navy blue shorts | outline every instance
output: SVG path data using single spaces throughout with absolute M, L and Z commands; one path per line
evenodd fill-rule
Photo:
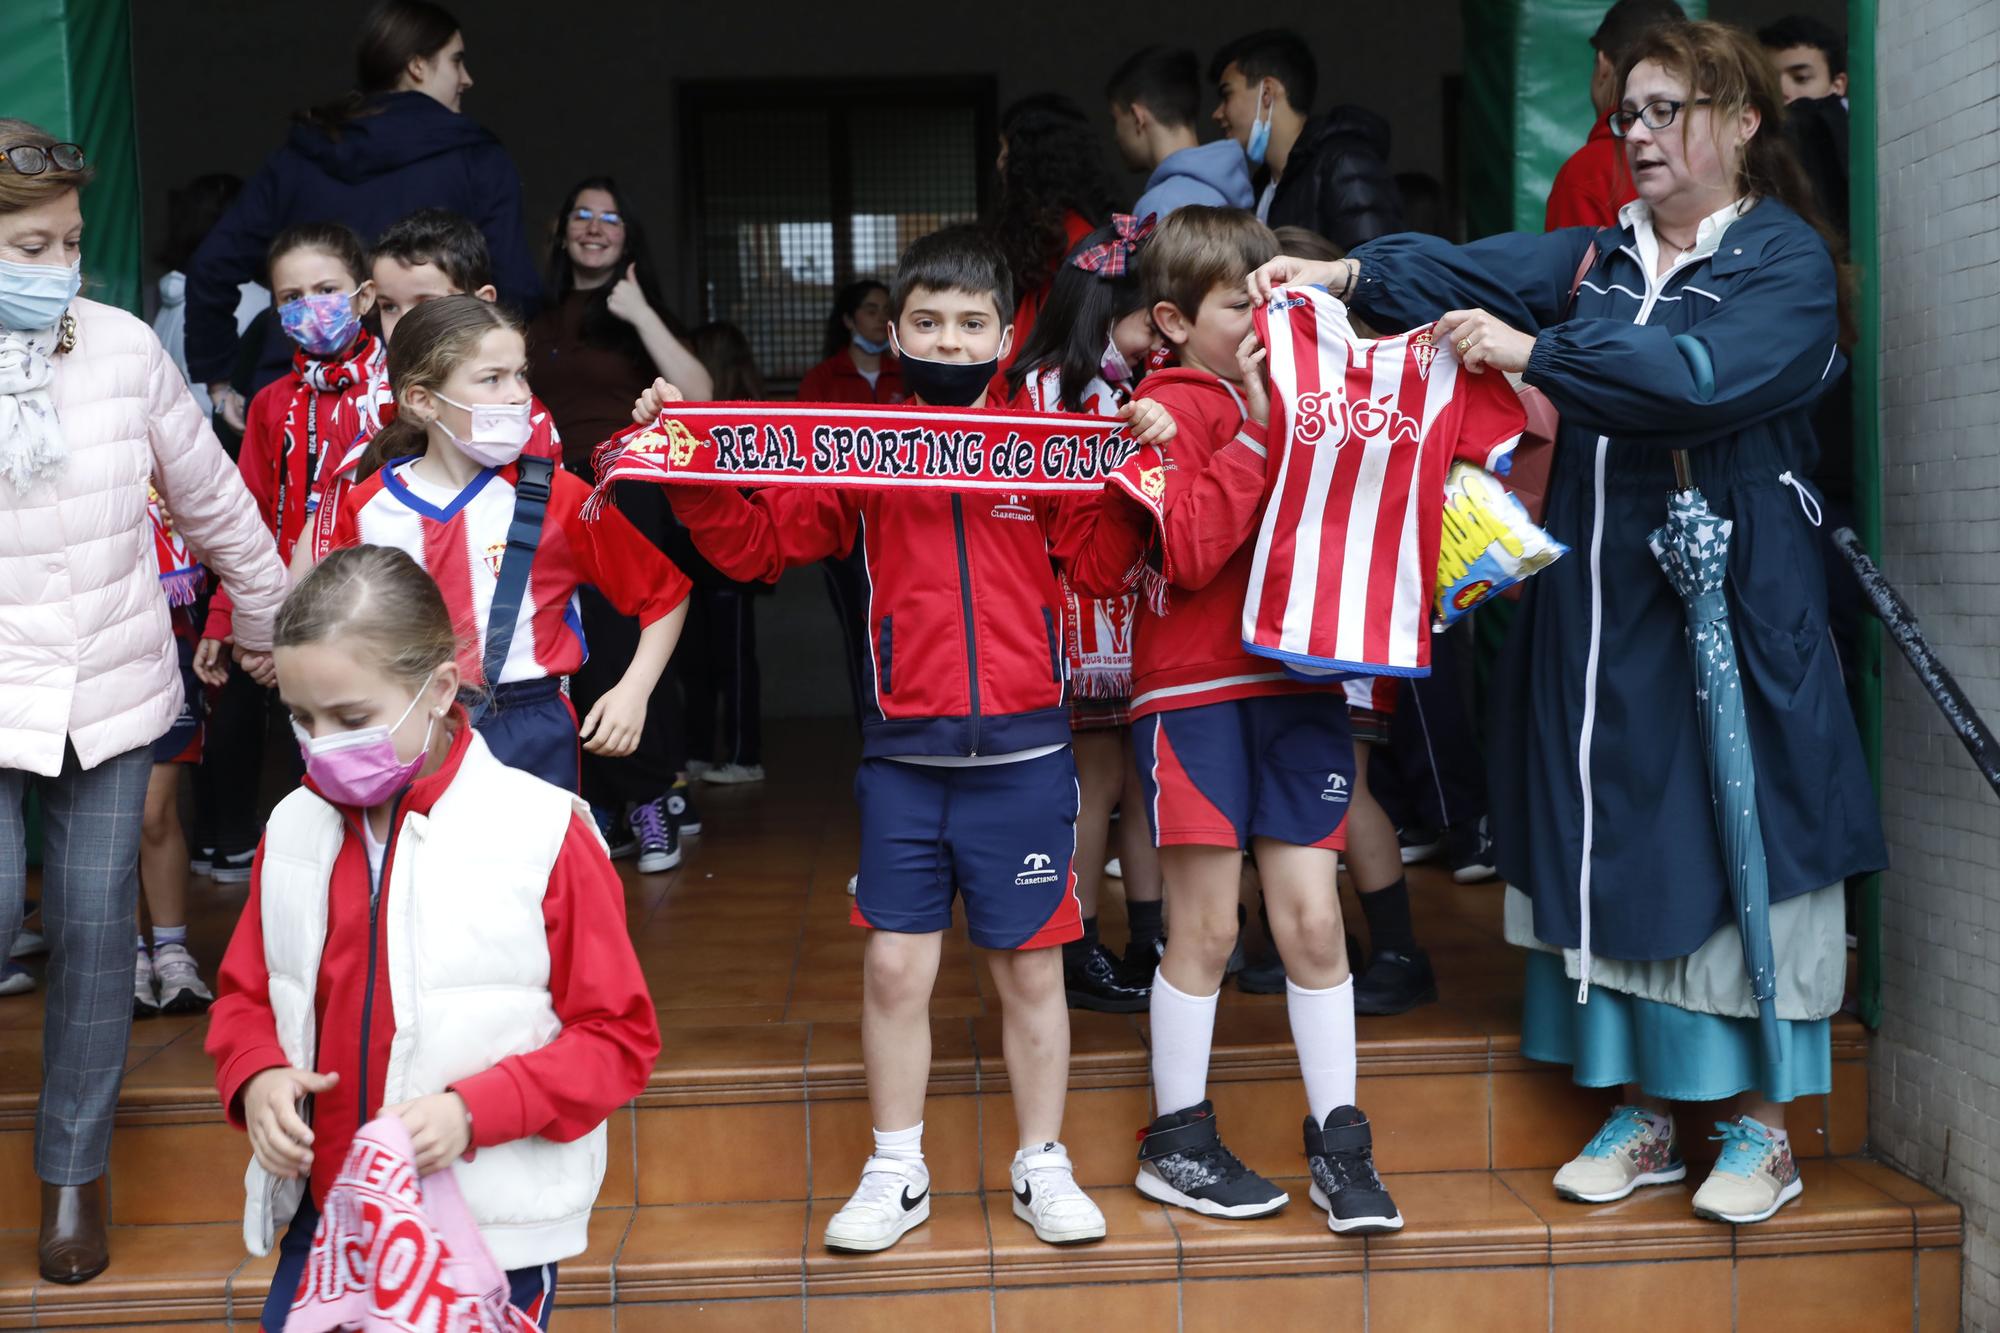
M 279 1244 L 277 1264 L 260 1318 L 260 1327 L 268 1333 L 282 1333 L 310 1256 L 311 1244 L 320 1216 L 308 1193 Z M 548 1330 L 555 1301 L 558 1265 L 552 1264 L 507 1271 L 511 1304 L 530 1316 L 541 1329 Z
M 1355 759 L 1346 698 L 1338 689 L 1323 692 L 1262 696 L 1157 713 L 1135 722 L 1133 737 L 1156 846 L 1189 845 L 1246 848 L 1255 836 L 1299 846 L 1344 849 L 1341 827 L 1350 801 Z
M 854 781 L 862 828 L 860 869 L 851 919 L 858 926 L 920 935 L 951 928 L 954 896 L 963 896 L 969 939 L 979 947 L 1001 950 L 1040 949 L 1082 937 L 1081 914 L 1072 868 L 1079 795 L 1073 757 L 1067 747 L 1038 758 L 1005 764 L 947 767 L 865 757 Z
M 206 690 L 193 671 L 194 641 L 176 635 L 175 641 L 183 693 L 182 709 L 167 731 L 153 743 L 152 760 L 157 764 L 196 764 L 202 760 L 206 712 Z
M 503 763 L 532 774 L 571 792 L 579 791 L 580 777 L 579 722 L 574 710 L 554 678 L 505 684 L 495 689 L 493 700 L 474 724 L 497 759 Z

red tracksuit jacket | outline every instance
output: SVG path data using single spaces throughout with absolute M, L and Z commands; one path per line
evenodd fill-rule
M 580 1138 L 644 1088 L 660 1048 L 657 1014 L 627 934 L 622 885 L 591 827 L 575 817 L 555 865 L 543 905 L 550 960 L 549 991 L 564 1030 L 554 1042 L 454 1084 L 473 1115 L 475 1149 L 536 1135 L 563 1142 Z M 344 809 L 348 830 L 331 872 L 328 930 L 317 980 L 318 1072 L 339 1072 L 339 1084 L 314 1098 L 311 1196 L 317 1204 L 331 1186 L 356 1132 L 381 1106 L 394 1026 L 386 941 L 378 940 L 373 976 L 369 975 L 370 876 L 357 810 Z M 218 1089 L 230 1123 L 243 1129 L 242 1089 L 258 1071 L 287 1064 L 269 1004 L 261 914 L 261 845 L 246 902 L 223 960 L 205 1048 L 216 1064 Z M 427 813 L 456 777 L 472 731 L 462 710 L 453 710 L 456 732 L 449 756 L 437 772 L 414 782 L 400 801 L 398 814 Z M 382 867 L 383 895 L 387 895 L 396 843 L 393 831 Z M 357 1086 L 365 1052 L 368 1087 Z M 387 929 L 378 902 L 374 929 Z
M 1119 551 L 1126 544 L 1092 541 L 1099 497 L 1060 498 L 913 489 L 772 487 L 744 496 L 730 487 L 669 487 L 672 507 L 705 557 L 725 575 L 740 581 L 775 581 L 785 569 L 861 548 L 871 589 L 867 617 L 872 681 L 863 723 L 864 754 L 872 757 L 997 755 L 1070 740 L 1060 596 L 1051 554 L 1086 594 L 1107 596 L 1119 591 L 1132 558 L 1114 570 L 1092 558 L 1096 550 Z

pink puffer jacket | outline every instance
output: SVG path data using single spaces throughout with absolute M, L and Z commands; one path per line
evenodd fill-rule
M 167 730 L 182 705 L 180 674 L 147 514 L 149 477 L 174 515 L 177 529 L 233 594 L 237 640 L 246 649 L 269 649 L 274 615 L 289 585 L 273 544 L 246 489 L 164 348 L 146 324 L 121 310 L 79 298 L 71 307 L 77 323 L 76 345 L 57 357 L 51 393 L 69 453 L 62 471 L 21 493 L 0 481 L 0 767 L 57 776 L 69 739 L 85 769 L 152 742 Z

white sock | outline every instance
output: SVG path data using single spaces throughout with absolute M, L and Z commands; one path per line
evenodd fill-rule
M 1337 986 L 1318 990 L 1304 989 L 1288 979 L 1286 987 L 1289 1019 L 1311 1114 L 1316 1124 L 1323 1125 L 1333 1109 L 1354 1104 L 1356 1096 L 1356 1037 L 1352 977 Z
M 924 1161 L 921 1145 L 923 1122 L 919 1121 L 915 1126 L 906 1129 L 891 1131 L 873 1130 L 875 1156 L 899 1161 L 923 1167 Z
M 184 946 L 187 938 L 187 929 L 186 925 L 168 927 L 155 925 L 153 929 L 153 942 L 155 947 L 177 944 Z
M 1155 973 L 1150 999 L 1152 1077 L 1160 1116 L 1190 1108 L 1206 1099 L 1205 1091 L 1219 991 L 1204 997 L 1189 996 L 1173 987 L 1159 970 Z

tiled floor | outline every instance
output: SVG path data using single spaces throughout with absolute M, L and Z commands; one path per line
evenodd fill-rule
M 849 925 L 845 882 L 857 859 L 849 781 L 854 745 L 842 726 L 774 724 L 765 785 L 698 791 L 708 826 L 677 873 L 642 878 L 625 866 L 629 922 L 664 1028 L 664 1048 L 647 1094 L 613 1118 L 609 1169 L 588 1254 L 564 1265 L 565 1328 L 860 1329 L 918 1320 L 932 1333 L 1097 1320 L 1122 1329 L 1205 1329 L 1250 1313 L 1267 1327 L 1429 1328 L 1701 1327 L 1787 1328 L 1808 1312 L 1901 1310 L 1901 1327 L 1949 1327 L 1956 1321 L 1958 1210 L 1917 1185 L 1866 1160 L 1866 1035 L 1850 1021 L 1837 1025 L 1834 1095 L 1795 1105 L 1789 1123 L 1808 1175 L 1805 1197 L 1765 1226 L 1736 1232 L 1694 1220 L 1683 1187 L 1587 1210 L 1554 1199 L 1548 1173 L 1594 1130 L 1606 1101 L 1518 1054 L 1519 957 L 1501 941 L 1498 886 L 1461 887 L 1429 869 L 1412 875 L 1419 929 L 1437 964 L 1443 1001 L 1398 1018 L 1361 1020 L 1361 1098 L 1377 1124 L 1378 1158 L 1410 1223 L 1403 1235 L 1366 1242 L 1331 1237 L 1293 1178 L 1294 1205 L 1266 1223 L 1222 1223 L 1165 1211 L 1132 1192 L 1132 1130 L 1148 1117 L 1145 1018 L 1076 1013 L 1066 1139 L 1112 1225 L 1104 1244 L 1062 1251 L 1040 1245 L 1007 1208 L 1006 1166 L 1015 1138 L 990 973 L 960 935 L 949 937 L 935 997 L 926 1147 L 937 1193 L 932 1221 L 884 1257 L 831 1256 L 816 1240 L 869 1144 L 858 1025 L 862 934 Z M 271 1262 L 244 1260 L 239 1236 L 241 1139 L 220 1120 L 198 1018 L 136 1024 L 112 1165 L 116 1263 L 103 1279 L 70 1291 L 36 1282 L 29 1262 L 36 1203 L 28 1145 L 39 1072 L 41 999 L 0 999 L 0 1325 L 216 1324 L 253 1317 Z M 1250 997 L 1229 989 L 1219 1014 L 1211 1088 L 1231 1142 L 1245 1158 L 1280 1178 L 1299 1172 L 1300 1097 L 1282 997 Z M 193 945 L 212 964 L 243 897 L 197 880 Z M 1111 884 L 1102 917 L 1107 941 L 1123 943 L 1122 907 Z

